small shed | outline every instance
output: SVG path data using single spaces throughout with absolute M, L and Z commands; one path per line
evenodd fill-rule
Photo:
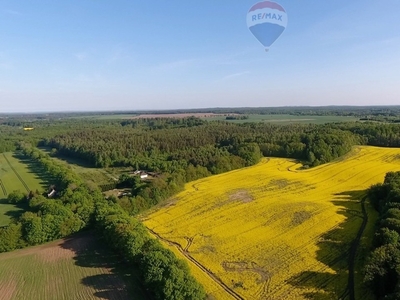
M 51 198 L 56 194 L 56 190 L 54 189 L 52 189 L 50 193 L 49 192 L 47 196 L 49 197 L 47 198 Z

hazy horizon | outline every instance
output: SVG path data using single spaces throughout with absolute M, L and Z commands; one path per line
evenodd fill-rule
M 74 0 L 68 2 L 5 0 L 0 5 L 0 83 L 0 113 L 123 111 L 250 107 L 323 106 L 369 106 L 398 105 L 400 92 L 400 24 L 397 20 L 400 2 L 392 0 L 378 2 L 346 1 L 315 3 L 311 1 L 296 3 L 286 0 L 278 1 L 288 13 L 288 27 L 267 53 L 246 27 L 246 15 L 250 7 L 258 1 L 206 1 L 194 3 L 178 0 L 172 3 L 159 0 L 149 2 L 120 0 L 109 2 L 80 1 Z
M 334 108 L 343 109 L 347 109 L 378 108 L 400 108 L 400 105 L 395 105 L 325 105 L 303 106 L 243 106 L 210 107 L 203 107 L 181 108 L 159 109 L 139 109 L 115 110 L 111 109 L 99 110 L 74 110 L 36 111 L 26 112 L 22 111 L 18 111 L 4 112 L 0 111 L 0 115 L 13 115 L 36 114 L 82 114 L 86 113 L 95 114 L 99 113 L 100 114 L 106 113 L 119 114 L 142 113 L 154 113 L 161 112 L 159 113 L 169 112 L 173 113 L 174 112 L 181 113 L 185 112 L 202 113 L 205 111 L 215 111 L 217 114 L 219 109 L 224 111 L 230 109 L 234 110 L 249 109 L 249 110 L 258 109 L 308 109 L 306 108 L 315 109 L 336 109 Z

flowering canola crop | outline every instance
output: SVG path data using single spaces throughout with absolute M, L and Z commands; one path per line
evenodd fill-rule
M 265 158 L 258 165 L 188 183 L 184 191 L 180 193 L 167 205 L 143 218 L 145 225 L 155 233 L 180 256 L 187 259 L 196 277 L 205 287 L 208 293 L 216 299 L 279 299 L 340 298 L 345 293 L 348 277 L 348 251 L 362 223 L 361 204 L 362 191 L 371 185 L 382 181 L 387 171 L 400 171 L 400 149 L 369 147 L 357 147 L 343 159 L 311 169 L 299 170 L 301 165 L 292 160 L 277 158 Z

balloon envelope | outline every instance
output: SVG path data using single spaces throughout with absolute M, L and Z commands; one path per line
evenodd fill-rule
M 250 9 L 247 15 L 247 25 L 249 29 L 252 33 L 265 48 L 266 46 L 266 51 L 268 51 L 269 47 L 274 43 L 283 32 L 287 25 L 287 15 L 283 7 L 277 3 L 269 1 L 265 1 L 254 4 Z

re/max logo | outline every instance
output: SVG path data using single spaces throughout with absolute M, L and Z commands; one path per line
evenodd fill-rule
M 283 21 L 282 18 L 283 16 L 278 14 L 266 13 L 260 13 L 256 15 L 253 15 L 252 17 L 252 21 L 255 21 L 263 19 L 274 19 L 278 21 Z

